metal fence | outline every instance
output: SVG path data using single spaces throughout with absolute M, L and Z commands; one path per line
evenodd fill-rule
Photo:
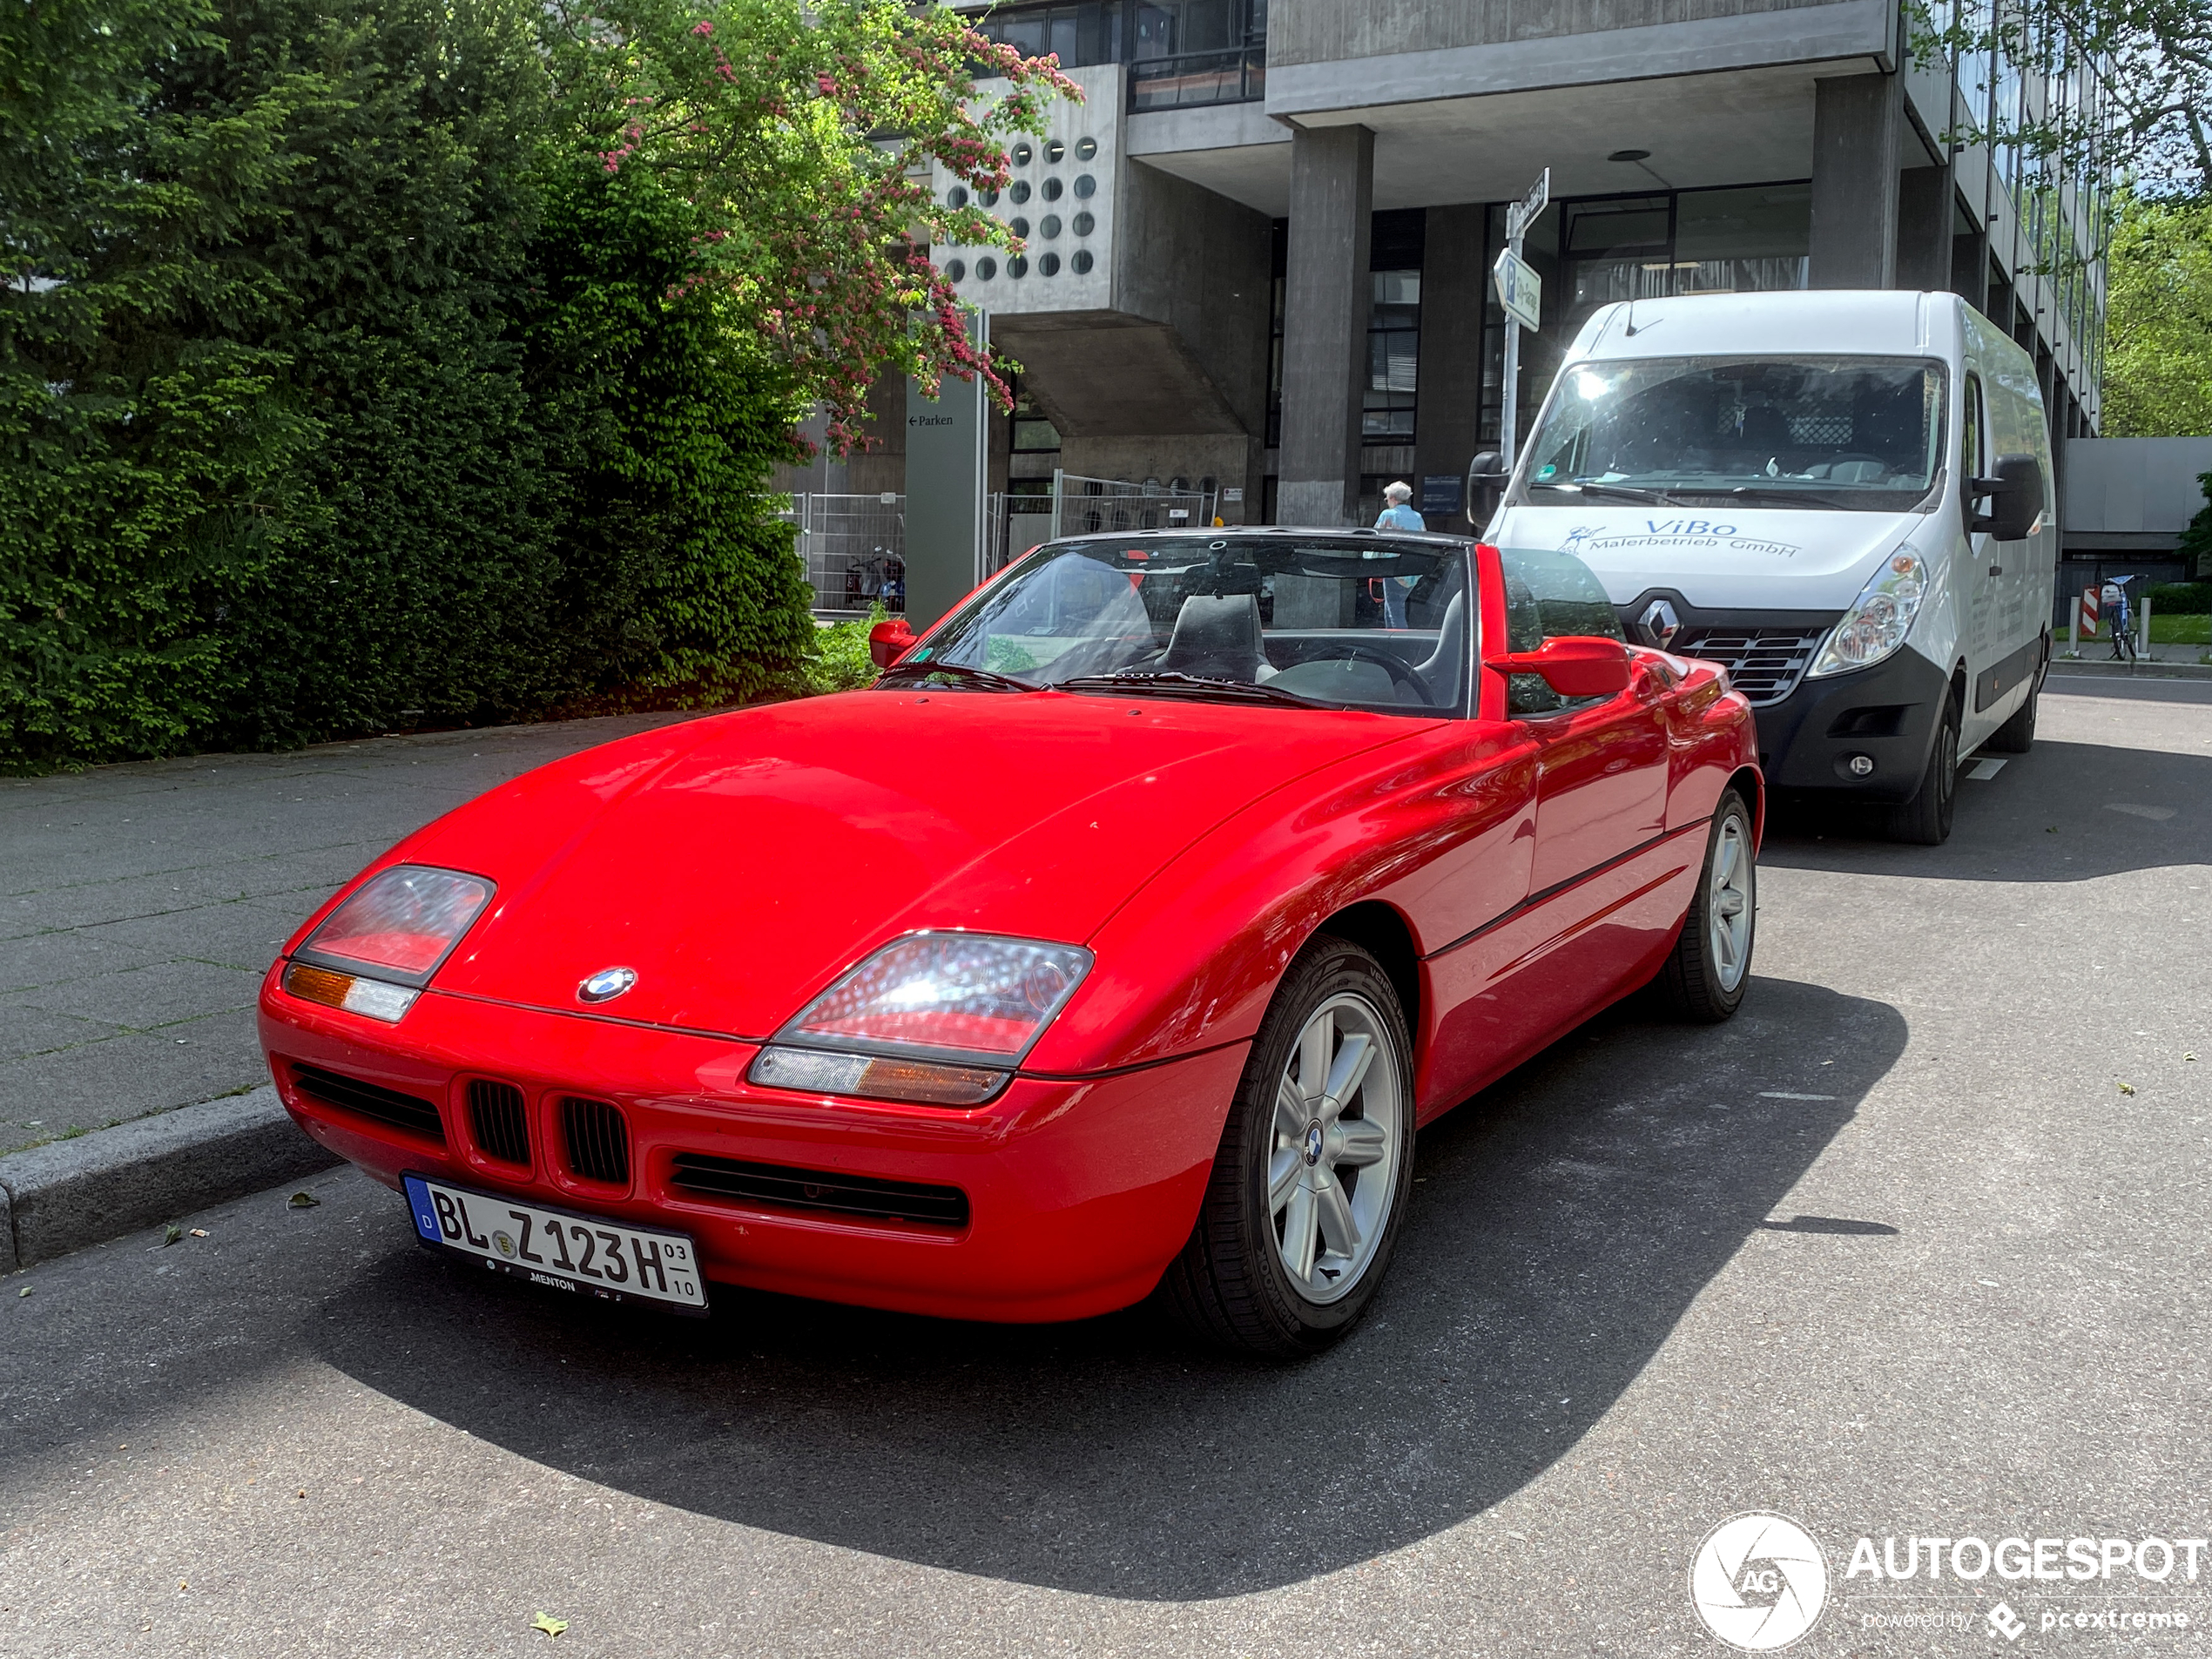
M 813 609 L 819 614 L 843 617 L 866 614 L 878 603 L 893 616 L 904 612 L 904 495 L 887 491 L 880 495 L 805 493 L 794 495 L 789 517 L 799 527 L 799 546 L 814 595 Z
M 1055 536 L 1106 531 L 1208 527 L 1215 516 L 1215 492 L 1171 491 L 1161 486 L 1086 476 L 1055 470 L 1049 533 Z

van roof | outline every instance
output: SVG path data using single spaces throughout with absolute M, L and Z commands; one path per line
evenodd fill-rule
M 1815 354 L 1939 357 L 1955 361 L 1961 353 L 1961 300 L 1954 294 L 1899 291 L 1812 290 L 1706 294 L 1617 302 L 1602 307 L 1581 327 L 1568 359 Z

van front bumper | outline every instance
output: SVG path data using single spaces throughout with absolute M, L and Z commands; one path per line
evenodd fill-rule
M 1900 803 L 1912 799 L 1920 786 L 1950 684 L 1944 670 L 1907 646 L 1873 667 L 1825 678 L 1802 679 L 1788 698 L 1756 711 L 1762 763 L 1771 786 L 1786 790 L 1831 792 L 1874 803 Z M 1872 764 L 1870 772 L 1853 772 L 1851 762 L 1861 757 Z

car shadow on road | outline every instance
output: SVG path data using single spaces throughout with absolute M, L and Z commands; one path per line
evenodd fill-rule
M 1941 847 L 1896 845 L 1880 840 L 1872 816 L 1823 802 L 1777 799 L 1760 853 L 1762 865 L 1785 868 L 2020 882 L 2065 882 L 2176 865 L 2212 864 L 2212 757 L 2085 743 L 2039 740 L 2027 755 L 1971 759 L 1962 772 L 1953 834 Z M 1972 777 L 1980 760 L 2000 759 L 2006 764 L 1986 781 Z
M 1420 1136 L 1416 1200 L 1386 1288 L 1354 1337 L 1322 1358 L 1286 1367 L 1244 1361 L 1199 1349 L 1147 1309 L 1071 1325 L 1015 1327 L 947 1323 L 723 1291 L 712 1321 L 696 1323 L 556 1299 L 424 1254 L 400 1258 L 327 1307 L 312 1339 L 329 1362 L 381 1393 L 529 1459 L 637 1496 L 757 1527 L 969 1574 L 1126 1598 L 1196 1600 L 1282 1585 L 1404 1547 L 1492 1507 L 1569 1451 L 1631 1383 L 1707 1283 L 1758 1229 L 1807 1235 L 1765 1246 L 1840 1254 L 1888 1248 L 1882 1218 L 1771 1216 L 1904 1048 L 1905 1019 L 1889 1006 L 1789 981 L 1760 980 L 1730 1025 L 1694 1030 L 1618 1010 L 1567 1039 Z

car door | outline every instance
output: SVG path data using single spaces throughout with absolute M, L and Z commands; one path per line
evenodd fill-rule
M 1664 839 L 1670 754 L 1665 702 L 1672 685 L 1638 664 L 1629 691 L 1615 697 L 1567 702 L 1535 677 L 1507 676 L 1503 700 L 1482 709 L 1521 738 L 1514 747 L 1534 799 L 1515 826 L 1516 880 L 1526 884 L 1521 901 L 1431 965 L 1439 1009 L 1440 1056 L 1453 1082 L 1470 1089 L 1491 1080 L 1615 995 L 1681 914 L 1681 901 L 1665 888 L 1682 859 L 1664 852 L 1696 838 Z M 1486 616 L 1511 652 L 1535 651 L 1548 637 L 1620 634 L 1617 619 L 1594 574 L 1571 556 L 1555 552 L 1485 551 L 1486 581 L 1501 589 Z

